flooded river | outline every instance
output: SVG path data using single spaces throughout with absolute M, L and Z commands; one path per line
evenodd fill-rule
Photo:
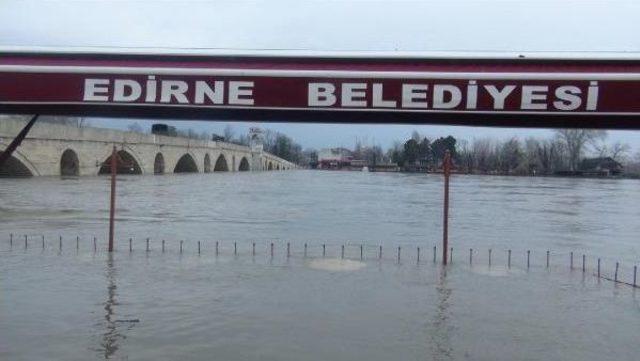
M 456 176 L 452 178 L 450 240 L 454 249 L 453 264 L 445 270 L 433 262 L 433 245 L 439 246 L 442 230 L 442 180 L 440 176 L 342 172 L 296 171 L 285 172 L 119 177 L 116 252 L 111 258 L 104 252 L 107 227 L 109 185 L 107 177 L 59 178 L 0 179 L 0 360 L 76 360 L 99 359 L 164 360 L 186 359 L 245 360 L 572 360 L 600 359 L 637 360 L 640 341 L 640 290 L 593 277 L 597 257 L 601 259 L 603 275 L 612 276 L 615 262 L 620 262 L 620 277 L 630 282 L 633 265 L 640 264 L 640 181 L 628 180 Z M 507 267 L 507 250 L 512 250 L 511 268 Z M 526 267 L 526 251 L 531 249 L 530 268 Z M 546 268 L 546 250 L 550 250 L 550 267 Z M 570 252 L 574 252 L 574 269 L 570 269 Z M 93 251 L 93 237 L 97 237 L 98 252 Z M 291 257 L 286 256 L 286 243 L 291 245 Z M 492 265 L 488 264 L 488 249 L 492 249 Z M 587 272 L 581 272 L 583 253 Z M 150 252 L 144 251 L 149 237 Z

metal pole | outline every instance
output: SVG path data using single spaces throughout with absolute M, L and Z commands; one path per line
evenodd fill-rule
M 582 259 L 582 272 L 585 273 L 586 269 L 586 255 L 583 254 Z
M 307 255 L 307 243 L 305 243 L 304 246 L 304 256 L 306 259 Z
M 109 235 L 108 252 L 113 252 L 114 248 L 114 220 L 115 212 L 116 190 L 116 185 L 117 163 L 117 150 L 115 144 L 112 149 L 111 162 L 110 160 L 111 180 L 110 207 L 109 222 Z
M 398 246 L 397 253 L 397 261 L 400 262 L 401 256 L 401 248 L 402 247 Z
M 270 246 L 270 253 L 272 259 L 274 255 L 274 243 L 271 243 Z
M 234 241 L 234 255 L 237 255 L 237 243 L 238 242 Z
M 600 278 L 600 277 L 601 271 L 600 273 L 601 267 L 601 260 L 602 259 L 598 258 L 597 263 L 597 277 Z
M 11 232 L 10 237 L 10 247 L 12 247 L 13 243 L 13 235 Z
M 381 259 L 382 257 L 382 245 L 380 245 L 379 248 L 379 257 L 377 258 Z
M 219 241 L 216 241 L 215 244 L 215 255 L 217 256 L 219 253 Z
M 449 258 L 449 263 L 452 263 L 453 261 L 453 247 L 450 247 Z
M 180 253 L 184 252 L 183 251 L 183 240 L 181 240 L 180 243 Z
M 28 247 L 28 236 L 26 235 L 24 235 L 24 248 L 27 249 Z
M 616 262 L 615 270 L 614 281 L 617 282 L 618 282 L 618 274 L 619 266 L 619 262 Z
M 198 241 L 198 255 L 202 254 L 201 253 L 201 241 Z
M 508 250 L 508 268 L 512 267 L 511 266 L 511 250 Z
M 149 243 L 150 239 L 148 237 L 146 240 L 146 250 L 148 253 L 150 249 L 149 247 Z
M 252 256 L 255 256 L 255 247 L 256 245 L 254 241 L 252 244 Z
M 420 261 L 420 247 L 417 247 L 417 263 L 421 262 Z
M 633 286 L 636 287 L 637 285 L 637 265 L 634 265 L 633 283 Z
M 342 245 L 341 248 L 341 258 L 344 258 L 344 245 Z
M 363 245 L 360 245 L 360 259 L 363 260 Z
M 325 257 L 326 253 L 326 244 L 323 244 L 322 246 L 323 250 L 322 252 L 322 256 Z
M 435 245 L 433 248 L 433 263 L 436 263 L 436 257 L 437 249 Z
M 59 236 L 59 249 L 61 252 L 62 248 L 62 236 Z
M 42 235 L 42 249 L 46 248 L 45 247 L 45 237 L 46 236 Z
M 448 229 L 449 207 L 449 182 L 451 163 L 451 156 L 449 151 L 447 150 L 444 155 L 443 165 L 444 177 L 444 193 L 443 216 L 443 256 L 442 254 L 443 265 L 447 265 L 448 235 Z
M 97 240 L 95 236 L 93 239 L 93 247 L 95 253 L 97 250 Z
M 530 267 L 530 250 L 527 250 L 527 269 L 531 268 Z
M 132 248 L 132 238 L 130 238 L 129 241 L 129 250 L 131 253 L 133 249 Z
M 287 258 L 291 257 L 290 256 L 290 242 L 287 242 Z
M 471 249 L 470 247 L 469 256 L 469 261 L 470 265 L 472 265 L 473 251 L 472 247 Z
M 163 254 L 165 251 L 165 241 L 163 238 L 162 242 L 162 246 L 161 249 Z
M 488 251 L 489 255 L 489 266 L 491 266 L 492 260 L 492 249 L 489 249 L 489 253 Z
M 80 249 L 79 248 L 79 236 L 77 236 L 76 241 L 76 250 Z

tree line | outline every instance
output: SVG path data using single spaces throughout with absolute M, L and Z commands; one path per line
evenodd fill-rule
M 446 150 L 450 151 L 456 168 L 461 172 L 479 174 L 524 175 L 538 174 L 543 175 L 551 175 L 559 172 L 579 170 L 581 161 L 586 157 L 587 153 L 594 157 L 609 157 L 620 163 L 626 161 L 630 148 L 627 144 L 617 143 L 610 145 L 605 142 L 607 135 L 606 131 L 582 129 L 557 129 L 551 137 L 544 139 L 530 137 L 523 140 L 516 137 L 504 140 L 498 140 L 486 138 L 471 141 L 459 140 L 452 136 L 442 137 L 431 140 L 414 131 L 411 138 L 402 143 L 396 143 L 388 152 L 390 159 L 406 171 L 425 170 L 434 170 L 440 168 Z

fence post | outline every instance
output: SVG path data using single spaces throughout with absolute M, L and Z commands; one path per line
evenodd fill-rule
M 132 238 L 130 238 L 129 241 L 129 251 L 132 252 Z
M 308 257 L 307 256 L 307 243 L 305 243 L 304 246 L 304 258 Z
M 79 248 L 79 236 L 77 236 L 76 239 L 76 250 L 80 249 Z
M 492 249 L 490 248 L 488 252 L 489 256 L 488 257 L 488 263 L 490 267 L 492 263 Z
M 24 239 L 25 249 L 29 248 L 28 247 L 28 236 L 26 235 L 24 235 Z
M 148 237 L 146 240 L 146 251 L 148 252 L 150 251 L 149 244 L 150 239 Z
M 93 237 L 93 244 L 94 252 L 98 251 L 97 250 L 97 241 L 96 237 Z
M 234 256 L 237 255 L 237 241 L 234 241 Z
M 549 264 L 550 252 L 548 249 L 546 252 L 546 266 L 547 270 L 549 268 Z
M 290 256 L 290 242 L 287 242 L 287 258 L 291 257 Z
M 14 246 L 13 245 L 13 235 L 14 234 L 10 233 L 10 247 Z
M 379 245 L 379 250 L 378 259 L 381 259 L 382 257 L 382 245 Z
M 184 252 L 183 251 L 183 240 L 180 240 L 180 253 Z
M 615 270 L 614 281 L 617 282 L 618 282 L 618 274 L 619 266 L 619 262 L 616 262 Z
M 344 256 L 344 247 L 346 246 L 342 245 L 341 248 L 341 257 L 343 260 Z
M 570 252 L 570 268 L 572 271 L 573 267 L 573 252 Z
M 511 266 L 511 250 L 508 250 L 508 268 L 512 267 Z
M 637 265 L 634 265 L 633 283 L 633 286 L 636 287 L 637 285 Z
M 326 253 L 326 244 L 323 244 L 322 247 L 323 251 L 322 252 L 322 256 L 325 257 Z
M 420 247 L 417 247 L 417 263 L 421 262 L 420 261 Z
M 436 255 L 437 249 L 435 245 L 433 248 L 433 263 L 436 263 Z
M 59 251 L 63 250 L 62 249 L 62 236 L 59 236 Z
M 254 241 L 252 244 L 252 256 L 255 256 L 255 248 L 256 244 Z
M 45 237 L 46 236 L 42 235 L 42 249 L 45 249 Z
M 198 241 L 198 255 L 202 254 L 201 253 L 201 241 Z
M 530 250 L 527 250 L 527 269 L 531 268 L 530 267 Z
M 360 259 L 363 260 L 363 246 L 361 243 L 360 248 Z
M 165 241 L 163 238 L 162 243 L 162 253 L 166 252 L 165 251 Z
M 474 249 L 470 248 L 469 253 L 469 264 L 472 265 L 473 250 Z
M 600 278 L 601 274 L 600 269 L 601 271 L 601 260 L 602 259 L 598 258 L 597 263 L 597 277 Z
M 585 273 L 586 271 L 586 255 L 583 254 L 582 257 L 582 272 Z

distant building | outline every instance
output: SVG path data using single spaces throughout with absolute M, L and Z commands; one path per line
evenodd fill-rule
M 621 174 L 624 166 L 610 157 L 600 157 L 598 158 L 589 158 L 583 159 L 579 166 L 579 171 L 586 175 L 598 175 L 600 176 L 617 175 Z
M 341 169 L 346 167 L 350 167 L 353 159 L 353 153 L 351 150 L 344 148 L 327 148 L 321 149 L 318 153 L 318 168 L 323 169 Z

